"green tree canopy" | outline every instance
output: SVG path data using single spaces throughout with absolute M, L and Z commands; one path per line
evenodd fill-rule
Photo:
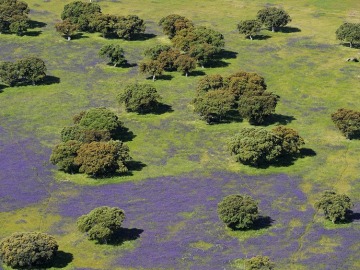
M 95 240 L 101 243 L 107 243 L 116 232 L 120 229 L 123 222 L 125 218 L 125 213 L 121 208 L 115 207 L 101 206 L 103 207 L 98 207 L 89 212 L 89 213 L 78 218 L 77 222 L 77 226 L 79 231 L 87 234 L 89 240 Z
M 350 210 L 353 206 L 353 204 L 348 196 L 344 194 L 336 194 L 335 192 L 331 191 L 325 191 L 321 196 L 319 200 L 316 202 L 315 207 L 318 210 L 323 210 L 324 212 L 325 217 L 335 223 L 346 221 L 346 215 Z
M 165 63 L 161 62 L 158 60 L 151 60 L 149 61 L 141 62 L 139 66 L 139 69 L 140 73 L 150 74 L 152 76 L 152 80 L 155 81 L 156 77 L 156 76 L 160 76 L 163 72 L 164 71 Z
M 291 18 L 290 17 L 286 11 L 280 8 L 272 7 L 268 7 L 258 11 L 257 16 L 258 20 L 263 24 L 268 27 L 269 27 L 274 33 L 277 28 L 282 27 L 286 25 L 290 22 L 291 22 Z
M 335 124 L 338 129 L 344 134 L 346 138 L 351 139 L 356 139 L 360 138 L 360 112 L 348 109 L 342 108 L 338 109 L 335 113 L 331 114 L 331 118 L 332 120 Z
M 198 81 L 197 88 L 197 94 L 199 95 L 204 94 L 209 91 L 212 90 L 217 90 L 222 88 L 225 86 L 224 81 L 222 76 L 218 74 L 213 74 L 215 75 L 208 75 L 204 76 Z
M 278 136 L 282 139 L 282 150 L 284 155 L 295 155 L 300 153 L 300 151 L 301 147 L 305 144 L 304 140 L 299 134 L 296 130 L 283 126 L 278 126 L 271 130 Z
M 254 36 L 255 36 L 260 32 L 261 28 L 261 23 L 257 20 L 243 20 L 245 21 L 240 21 L 237 26 L 237 28 L 240 34 L 244 34 L 245 36 L 250 38 L 252 40 Z
M 67 37 L 68 40 L 71 40 L 71 37 L 75 34 L 79 27 L 77 24 L 72 23 L 69 19 L 66 19 L 63 21 L 55 24 L 55 27 L 56 31 L 62 34 Z
M 245 269 L 248 270 L 271 270 L 275 269 L 275 263 L 272 262 L 269 257 L 265 256 L 258 255 L 251 258 L 245 260 Z
M 101 130 L 87 129 L 76 124 L 72 126 L 70 126 L 64 127 L 61 132 L 61 139 L 64 143 L 70 140 L 75 140 L 84 143 L 89 143 L 93 141 L 108 141 L 111 139 L 111 135 L 109 131 L 107 130 Z
M 105 45 L 100 49 L 99 54 L 100 56 L 105 57 L 110 59 L 110 63 L 114 65 L 116 67 L 117 65 L 121 66 L 126 64 L 127 62 L 124 55 L 124 51 L 120 45 L 116 44 L 107 44 L 109 45 Z
M 181 72 L 187 77 L 188 77 L 189 72 L 193 71 L 196 67 L 196 60 L 190 56 L 188 55 L 181 55 L 175 60 L 174 65 L 176 66 L 177 70 Z
M 5 32 L 14 33 L 18 35 L 22 35 L 26 31 L 29 26 L 28 22 L 29 20 L 28 15 L 30 11 L 26 2 L 15 0 L 0 0 L 0 33 Z
M 45 233 L 35 232 L 17 232 L 4 239 L 0 243 L 0 256 L 2 261 L 7 265 L 13 268 L 34 268 L 38 266 L 45 266 L 51 263 L 51 262 L 55 256 L 58 249 L 58 245 L 54 237 Z
M 153 111 L 157 109 L 159 105 L 160 96 L 157 92 L 156 88 L 148 84 L 139 84 L 135 83 L 126 85 L 124 90 L 118 95 L 118 101 L 120 104 L 124 102 L 126 110 L 130 112 L 147 113 Z
M 170 50 L 171 50 L 171 46 L 167 45 L 156 45 L 156 46 L 149 48 L 144 51 L 144 55 L 152 60 L 157 60 L 159 56 L 162 52 L 166 52 Z
M 109 141 L 107 142 L 94 142 L 82 144 L 77 152 L 77 155 L 74 160 L 75 164 L 79 167 L 79 172 L 88 174 L 95 177 L 108 175 L 116 173 L 124 173 L 128 171 L 128 169 L 126 165 L 126 161 L 132 160 L 129 154 L 129 148 L 124 144 L 120 141 Z
M 182 16 L 175 14 L 171 14 L 167 16 L 162 18 L 159 22 L 159 26 L 161 26 L 165 35 L 169 35 L 168 36 L 171 40 L 180 30 L 185 29 L 191 28 L 193 27 L 193 23 L 188 19 Z
M 258 217 L 258 204 L 251 196 L 245 195 L 233 194 L 235 195 L 230 195 L 225 197 L 218 205 L 217 211 L 220 219 L 230 228 L 234 230 L 237 229 L 250 229 L 254 222 Z
M 19 76 L 19 70 L 18 65 L 17 63 L 9 62 L 1 62 L 0 65 L 0 80 L 4 83 L 11 87 L 16 85 L 16 83 L 18 83 L 20 79 Z
M 342 41 L 349 42 L 350 49 L 352 47 L 354 43 L 360 43 L 360 23 L 350 23 L 346 22 L 340 26 L 336 31 L 336 37 L 337 39 Z
M 79 166 L 75 164 L 74 160 L 77 155 L 77 151 L 78 151 L 82 143 L 78 141 L 72 140 L 68 140 L 68 141 L 58 144 L 52 151 L 52 153 L 50 157 L 50 162 L 55 165 L 61 170 L 68 173 L 77 173 L 79 170 Z
M 146 28 L 144 20 L 140 18 L 136 15 L 129 15 L 127 16 L 121 16 L 118 18 L 118 22 L 115 24 L 115 28 L 114 32 L 116 33 L 118 37 L 129 40 L 133 39 L 135 35 L 144 33 Z

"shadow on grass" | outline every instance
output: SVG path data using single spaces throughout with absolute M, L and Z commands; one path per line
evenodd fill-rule
M 207 67 L 213 68 L 228 67 L 229 65 L 230 64 L 226 62 L 221 60 L 217 60 L 219 61 L 213 61 L 208 64 Z
M 294 33 L 301 32 L 301 29 L 296 27 L 293 27 L 285 26 L 280 28 L 279 28 L 278 32 L 287 33 Z
M 233 59 L 237 58 L 237 54 L 239 53 L 235 52 L 226 50 L 222 50 L 221 52 L 217 54 L 217 58 L 222 59 Z
M 358 49 L 360 49 L 360 43 L 353 43 L 351 48 Z M 342 43 L 339 44 L 346 47 L 348 47 L 350 48 L 350 46 L 349 42 L 344 42 Z
M 354 222 L 360 222 L 360 213 L 354 213 L 353 211 L 349 210 L 347 213 L 347 219 L 349 223 Z
M 110 62 L 108 62 L 107 65 L 112 67 L 119 68 L 130 68 L 135 67 L 138 65 L 135 63 L 128 63 L 128 62 L 124 64 L 115 66 Z
M 136 135 L 126 127 L 122 127 L 116 134 L 113 139 L 115 140 L 119 140 L 124 142 L 131 141 L 136 137 Z
M 0 93 L 4 92 L 3 91 L 3 89 L 7 88 L 8 86 L 0 83 Z
M 274 221 L 271 217 L 267 216 L 259 216 L 257 220 L 256 219 L 251 229 L 254 230 L 258 230 L 267 228 L 271 227 L 271 226 Z
M 33 20 L 29 20 L 28 22 L 29 26 L 29 29 L 40 28 L 42 28 L 46 26 L 47 25 L 46 23 Z
M 138 239 L 144 230 L 135 228 L 127 229 L 129 228 L 120 228 L 120 229 L 116 231 L 112 237 L 107 243 L 108 245 L 112 245 L 117 246 L 121 245 L 126 241 L 133 241 Z
M 252 38 L 255 40 L 266 40 L 271 38 L 271 36 L 267 35 L 257 35 Z
M 147 166 L 146 164 L 140 161 L 131 160 L 126 162 L 127 167 L 131 173 L 131 171 L 140 171 Z
M 60 78 L 55 76 L 50 75 L 46 75 L 42 82 L 38 84 L 43 85 L 49 85 L 56 84 L 60 83 Z
M 27 36 L 34 37 L 38 36 L 43 32 L 41 31 L 27 31 L 23 33 L 23 36 Z
M 57 251 L 56 254 L 51 262 L 47 263 L 47 264 L 34 267 L 31 267 L 32 270 L 33 269 L 40 269 L 59 268 L 64 268 L 68 266 L 73 260 L 73 255 L 70 253 L 69 253 L 62 251 Z M 30 269 L 28 268 L 18 268 L 21 269 Z
M 141 34 L 135 34 L 131 40 L 132 41 L 145 41 L 156 37 L 156 35 L 151 33 L 145 33 Z
M 166 74 L 168 75 L 163 75 L 157 76 L 157 79 L 165 80 L 168 81 L 172 79 L 173 77 L 174 76 L 170 75 Z M 149 78 L 152 80 L 152 77 Z
M 174 112 L 173 111 L 172 106 L 162 103 L 159 103 L 157 108 L 149 113 L 152 113 L 150 114 L 160 115 L 166 113 Z
M 270 125 L 275 124 L 285 125 L 290 123 L 294 120 L 296 120 L 296 118 L 292 116 L 283 115 L 279 114 L 273 114 L 269 116 L 265 119 L 265 121 L 260 125 L 262 126 L 266 126 Z
M 300 154 L 299 156 L 300 158 L 309 157 L 313 157 L 317 155 L 315 151 L 309 148 L 301 148 L 300 150 Z
M 85 35 L 82 33 L 77 33 L 71 36 L 71 40 L 84 39 L 89 38 L 89 36 Z M 63 37 L 67 39 L 67 37 L 65 36 Z
M 191 72 L 190 71 L 189 76 L 195 76 L 193 77 L 199 76 L 203 76 L 207 74 L 203 71 L 199 70 L 195 70 Z

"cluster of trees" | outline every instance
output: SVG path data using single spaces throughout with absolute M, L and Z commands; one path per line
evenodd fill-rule
M 331 115 L 332 120 L 340 131 L 344 134 L 346 138 L 351 139 L 356 139 L 360 138 L 360 112 L 343 108 L 341 108 Z
M 257 15 L 257 19 L 248 20 L 240 21 L 237 26 L 239 33 L 244 35 L 252 40 L 260 31 L 263 25 L 269 28 L 274 32 L 279 28 L 284 26 L 291 22 L 291 18 L 286 11 L 280 8 L 272 7 L 268 7 L 258 11 Z
M 34 85 L 44 79 L 46 75 L 46 67 L 45 63 L 42 59 L 35 57 L 27 57 L 14 62 L 8 62 L 8 61 L 0 63 L 0 80 L 8 86 L 23 85 L 31 84 Z
M 134 84 L 129 84 L 125 86 L 124 90 L 119 94 L 117 98 L 119 103 L 125 105 L 126 111 L 131 112 L 137 112 L 143 114 L 156 111 L 161 103 L 160 104 L 161 97 L 158 93 L 156 88 L 148 84 L 144 84 L 132 83 Z
M 62 142 L 53 149 L 50 159 L 51 163 L 58 166 L 59 169 L 68 173 L 85 173 L 89 175 L 97 177 L 115 173 L 123 173 L 128 172 L 127 161 L 131 160 L 129 153 L 129 148 L 122 142 L 124 133 L 126 129 L 123 124 L 113 112 L 105 108 L 93 108 L 87 111 L 84 111 L 79 114 L 74 116 L 74 125 L 68 127 L 64 127 L 61 133 L 61 138 Z
M 0 243 L 0 257 L 2 261 L 7 265 L 13 268 L 32 268 L 40 266 L 46 266 L 50 265 L 55 256 L 58 249 L 58 245 L 54 237 L 45 233 L 35 232 L 17 232 L 4 239 Z
M 360 23 L 350 23 L 346 22 L 340 26 L 336 31 L 336 37 L 337 39 L 342 41 L 349 42 L 350 49 L 352 47 L 354 43 L 360 43 Z
M 13 33 L 20 36 L 26 32 L 29 27 L 29 20 L 28 15 L 30 11 L 26 2 L 15 0 L 0 0 L 0 33 Z
M 224 119 L 235 116 L 239 116 L 246 119 L 252 124 L 262 124 L 268 116 L 274 113 L 279 97 L 273 93 L 265 91 L 267 87 L 265 83 L 264 78 L 255 73 L 250 73 L 241 71 L 224 78 L 220 75 L 211 75 L 205 76 L 198 82 L 197 89 L 197 96 L 193 101 L 194 111 L 209 123 L 216 122 L 220 122 Z
M 283 126 L 278 126 L 269 131 L 263 128 L 253 128 L 255 127 L 241 129 L 240 132 L 233 136 L 228 142 L 228 148 L 231 154 L 234 155 L 237 161 L 247 165 L 258 167 L 260 166 L 278 162 L 280 158 L 285 157 L 289 158 L 290 157 L 294 158 L 300 153 L 300 149 L 304 143 L 303 138 L 293 129 Z
M 144 21 L 136 15 L 120 16 L 105 14 L 103 14 L 99 5 L 95 3 L 88 3 L 80 1 L 74 1 L 64 6 L 64 9 L 61 15 L 62 22 L 56 24 L 56 30 L 66 36 L 70 40 L 73 35 L 78 31 L 89 32 L 100 32 L 103 37 L 115 36 L 119 38 L 130 40 L 134 38 L 138 34 L 144 33 L 146 27 Z

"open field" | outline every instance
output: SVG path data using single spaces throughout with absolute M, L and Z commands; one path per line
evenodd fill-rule
M 236 24 L 241 20 L 254 18 L 258 10 L 267 5 L 280 5 L 277 1 L 239 1 L 223 0 L 181 1 L 145 0 L 97 1 L 104 13 L 121 15 L 136 14 L 146 21 L 148 37 L 143 40 L 128 41 L 102 38 L 99 34 L 85 34 L 69 42 L 54 31 L 54 24 L 59 21 L 63 5 L 71 1 L 28 1 L 31 10 L 30 19 L 44 23 L 43 27 L 31 29 L 29 34 L 22 37 L 0 34 L 0 61 L 14 60 L 29 55 L 36 55 L 45 61 L 51 78 L 46 85 L 7 88 L 0 85 L 0 155 L 1 159 L 0 182 L 0 239 L 14 232 L 38 230 L 54 234 L 62 252 L 55 269 L 232 269 L 231 261 L 260 254 L 269 256 L 276 263 L 277 269 L 360 269 L 360 245 L 357 240 L 360 236 L 360 183 L 360 140 L 346 140 L 335 127 L 329 115 L 341 107 L 360 110 L 360 64 L 345 62 L 348 57 L 360 57 L 360 50 L 342 46 L 335 38 L 335 30 L 345 21 L 360 22 L 360 2 L 356 0 L 318 0 L 288 1 L 280 4 L 293 19 L 286 32 L 260 31 L 264 39 L 250 41 L 237 33 Z M 282 124 L 298 130 L 313 154 L 299 159 L 289 166 L 271 166 L 265 169 L 257 169 L 236 163 L 226 149 L 226 141 L 241 128 L 249 126 L 247 121 L 208 125 L 195 114 L 190 103 L 195 95 L 196 83 L 203 74 L 229 75 L 239 70 L 256 72 L 265 78 L 269 90 L 281 96 L 275 115 L 269 122 L 267 128 Z M 48 161 L 52 149 L 60 140 L 60 130 L 71 123 L 72 116 L 82 110 L 101 106 L 107 107 L 115 112 L 135 136 L 132 141 L 127 142 L 132 157 L 142 165 L 130 175 L 97 180 L 81 175 L 71 175 L 59 172 Z M 143 59 L 142 51 L 151 46 L 170 43 L 156 23 L 171 12 L 186 16 L 197 25 L 209 26 L 221 32 L 225 37 L 227 55 L 217 67 L 199 69 L 187 78 L 176 72 L 166 73 L 164 77 L 153 82 L 137 72 L 139 67 L 113 68 L 97 55 L 101 45 L 113 43 L 121 44 L 130 63 L 137 63 Z M 101 205 L 118 206 L 126 211 L 124 239 L 115 246 L 96 245 L 76 230 L 75 218 Z M 260 214 L 264 217 L 257 229 L 245 232 L 230 232 L 217 218 L 216 205 L 226 194 L 247 193 L 260 202 Z M 147 82 L 154 84 L 163 98 L 162 102 L 171 106 L 173 111 L 158 115 L 128 113 L 116 103 L 116 95 L 127 82 Z M 334 226 L 312 208 L 317 195 L 327 189 L 334 189 L 349 196 L 355 204 L 353 223 Z

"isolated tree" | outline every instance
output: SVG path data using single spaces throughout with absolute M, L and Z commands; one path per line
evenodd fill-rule
M 107 108 L 99 107 L 101 108 L 94 108 L 90 109 L 83 115 L 78 124 L 82 128 L 90 130 L 106 130 L 110 132 L 112 138 L 116 138 L 124 129 L 123 123 L 119 120 L 118 116 Z
M 160 60 L 151 60 L 149 61 L 148 61 L 140 63 L 139 68 L 140 72 L 143 73 L 147 74 L 151 74 L 153 82 L 154 80 L 155 82 L 156 76 L 160 76 L 163 73 L 165 65 L 164 63 L 159 61 Z
M 250 124 L 254 124 L 257 125 L 261 124 L 265 121 L 267 117 L 274 113 L 277 103 L 280 97 L 272 93 L 265 92 L 260 95 L 245 95 L 241 96 L 238 105 L 239 115 L 248 120 Z
M 72 140 L 68 140 L 68 141 L 58 144 L 52 151 L 52 153 L 50 157 L 50 162 L 55 165 L 61 170 L 68 173 L 77 173 L 79 170 L 79 166 L 75 164 L 74 160 L 77 155 L 77 151 L 78 151 L 82 143 L 78 141 Z
M 107 142 L 93 142 L 86 144 L 82 144 L 77 152 L 77 155 L 74 160 L 75 164 L 79 166 L 79 172 L 88 174 L 89 175 L 97 177 L 117 173 L 115 172 L 122 173 L 127 172 L 126 161 L 128 161 L 132 158 L 129 155 L 129 148 L 124 144 L 120 141 L 111 141 Z
M 3 263 L 13 268 L 33 268 L 47 266 L 49 265 L 55 256 L 58 249 L 58 245 L 54 237 L 45 233 L 35 232 L 17 232 L 4 239 L 0 243 L 0 257 Z
M 41 59 L 36 57 L 28 57 L 18 60 L 19 74 L 21 78 L 24 82 L 30 82 L 34 85 L 38 82 L 43 80 L 45 78 L 47 69 L 46 68 L 45 62 Z
M 249 196 L 245 195 L 233 194 L 235 195 L 230 195 L 225 197 L 218 205 L 217 210 L 219 217 L 228 227 L 234 230 L 239 229 L 243 230 L 251 228 L 255 221 L 258 217 L 258 203 Z
M 130 112 L 147 113 L 153 111 L 157 109 L 159 105 L 160 96 L 157 92 L 156 88 L 148 84 L 139 84 L 135 83 L 126 85 L 124 90 L 118 95 L 118 101 L 120 104 L 124 103 L 126 110 Z
M 356 111 L 343 108 L 339 109 L 334 113 L 330 115 L 332 120 L 335 124 L 338 129 L 344 134 L 346 138 L 351 139 L 356 139 L 360 138 L 360 111 Z
M 9 62 L 1 62 L 0 65 L 0 80 L 4 83 L 11 87 L 15 85 L 19 80 L 19 69 L 17 63 Z
M 245 269 L 248 270 L 271 270 L 275 269 L 275 263 L 271 261 L 269 257 L 265 256 L 258 255 L 251 258 L 245 260 Z
M 265 129 L 261 128 L 243 128 L 228 141 L 228 148 L 231 154 L 235 156 L 236 160 L 246 165 L 249 165 L 257 167 L 263 165 L 275 162 L 279 156 L 283 153 L 282 146 L 282 142 L 281 138 L 274 133 Z
M 111 59 L 110 60 L 110 63 L 114 65 L 115 68 L 117 65 L 121 66 L 126 64 L 127 62 L 124 55 L 124 51 L 121 47 L 120 45 L 116 44 L 107 44 L 109 45 L 105 45 L 100 49 L 99 54 L 100 56 Z
M 180 55 L 176 60 L 174 63 L 178 71 L 183 72 L 181 73 L 187 77 L 188 77 L 189 72 L 193 71 L 196 67 L 196 60 L 188 55 Z
M 101 13 L 101 9 L 99 5 L 95 3 L 88 3 L 81 1 L 75 1 L 65 5 L 61 15 L 61 20 L 65 20 L 67 19 L 71 21 L 71 23 L 76 24 L 79 26 L 79 30 L 84 31 L 89 31 L 89 21 L 91 21 L 94 15 Z
M 149 48 L 144 51 L 144 55 L 152 60 L 157 60 L 159 56 L 162 52 L 166 52 L 172 49 L 171 46 L 167 45 L 156 45 L 156 46 Z
M 336 194 L 335 192 L 331 191 L 325 191 L 321 196 L 319 200 L 316 202 L 315 207 L 318 210 L 323 210 L 324 212 L 325 217 L 330 220 L 334 223 L 337 223 L 346 221 L 346 216 L 353 206 L 353 204 L 348 196 L 344 194 Z
M 243 20 L 245 21 L 240 21 L 237 26 L 237 28 L 240 34 L 244 34 L 245 36 L 250 38 L 252 40 L 254 36 L 255 36 L 260 32 L 261 28 L 261 23 L 257 20 Z
M 67 40 L 70 41 L 72 36 L 73 36 L 78 29 L 80 27 L 76 24 L 72 23 L 69 19 L 66 19 L 63 21 L 55 24 L 56 31 L 67 37 Z
M 119 16 L 118 21 L 115 25 L 115 27 L 114 32 L 121 38 L 129 40 L 133 39 L 135 35 L 144 33 L 146 28 L 145 24 L 143 19 L 141 19 L 136 15 L 130 15 L 126 16 Z
M 296 130 L 283 126 L 278 126 L 271 130 L 276 134 L 276 135 L 282 139 L 282 151 L 284 155 L 295 155 L 300 153 L 300 151 L 301 147 L 305 144 L 304 140 L 299 134 Z
M 258 11 L 257 16 L 258 20 L 263 24 L 268 27 L 269 27 L 274 33 L 277 28 L 282 27 L 286 25 L 290 22 L 291 22 L 291 19 L 287 12 L 280 8 L 272 7 L 268 7 Z
M 200 116 L 202 118 L 209 123 L 217 122 L 221 122 L 224 117 L 230 113 L 235 102 L 234 98 L 228 91 L 224 90 L 217 90 L 215 91 L 210 91 L 206 93 L 195 98 L 193 102 L 194 108 L 194 112 L 198 113 Z
M 168 36 L 171 40 L 180 30 L 184 29 L 191 28 L 193 27 L 193 23 L 188 19 L 182 16 L 175 14 L 171 14 L 167 16 L 162 18 L 159 22 L 159 26 L 161 26 L 164 34 Z
M 101 206 L 103 207 L 98 207 L 89 212 L 89 213 L 78 218 L 77 222 L 77 226 L 79 231 L 87 234 L 89 240 L 95 240 L 101 243 L 107 243 L 120 228 L 125 218 L 125 213 L 121 208 L 115 207 Z
M 360 43 L 360 23 L 350 23 L 346 22 L 340 26 L 336 31 L 336 37 L 337 39 L 342 41 L 349 42 L 350 49 L 352 47 L 354 43 Z

